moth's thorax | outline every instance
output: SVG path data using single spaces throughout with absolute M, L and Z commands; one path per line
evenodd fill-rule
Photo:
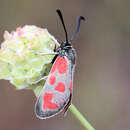
M 60 49 L 59 52 L 59 56 L 64 57 L 66 56 L 72 63 L 73 64 L 75 64 L 76 57 L 76 53 L 75 49 L 70 46 L 67 47 L 63 49 Z

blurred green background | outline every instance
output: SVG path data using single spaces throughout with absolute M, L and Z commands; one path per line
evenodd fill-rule
M 73 0 L 68 1 L 62 0 L 0 0 L 0 42 L 2 42 L 4 30 L 10 31 L 15 30 L 18 26 L 29 25 L 34 25 L 48 29 L 51 34 L 60 42 L 65 40 L 63 28 L 59 19 L 55 11 L 58 7 L 62 10 L 67 29 L 70 37 L 75 29 L 77 17 L 82 14 L 87 20 L 81 25 L 80 32 L 73 42 L 73 46 L 77 51 L 77 63 L 74 84 L 74 89 L 73 102 L 94 127 L 98 130 L 130 130 L 130 102 L 129 104 L 130 92 L 130 0 L 81 0 L 77 1 Z M 60 115 L 47 120 L 41 120 L 37 119 L 34 113 L 34 107 L 36 99 L 32 91 L 24 91 L 26 90 L 16 91 L 15 89 L 9 82 L 2 80 L 0 82 L 0 130 L 84 130 L 83 126 L 77 121 L 70 111 L 65 118 Z

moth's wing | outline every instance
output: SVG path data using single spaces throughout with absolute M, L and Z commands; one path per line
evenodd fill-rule
M 58 56 L 53 65 L 49 74 L 48 79 L 47 79 L 45 84 L 37 101 L 35 107 L 35 112 L 38 118 L 45 119 L 53 116 L 57 114 L 68 107 L 70 105 L 72 94 L 72 64 L 70 60 L 66 57 L 62 57 Z

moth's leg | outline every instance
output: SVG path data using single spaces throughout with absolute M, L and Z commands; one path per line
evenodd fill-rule
M 46 55 L 55 55 L 60 53 L 56 52 L 48 53 L 43 53 L 32 51 L 33 54 L 34 52 L 34 54 L 43 56 Z
M 56 52 L 56 45 L 55 43 L 54 52 Z
M 39 82 L 48 78 L 48 76 L 45 76 L 40 79 L 34 82 L 27 81 L 28 83 L 29 84 L 34 85 L 32 84 L 37 84 Z

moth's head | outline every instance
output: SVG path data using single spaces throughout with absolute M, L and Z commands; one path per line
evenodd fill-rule
M 71 40 L 69 42 L 68 37 L 68 36 L 66 28 L 64 22 L 62 14 L 60 10 L 56 10 L 59 16 L 63 26 L 65 33 L 66 41 L 61 43 L 60 47 L 63 48 L 67 47 L 71 47 L 72 40 L 73 40 L 76 35 L 79 31 L 81 20 L 85 20 L 86 19 L 82 16 L 79 16 L 76 29 L 72 36 Z
M 67 41 L 63 42 L 62 42 L 60 46 L 60 47 L 64 49 L 64 48 L 73 46 L 71 44 L 71 42 L 65 42 Z

